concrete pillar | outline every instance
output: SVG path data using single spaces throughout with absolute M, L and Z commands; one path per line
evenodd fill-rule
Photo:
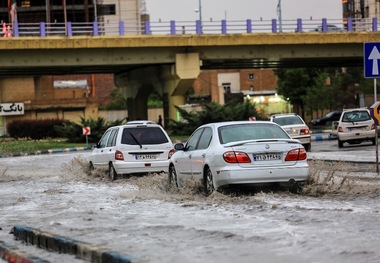
M 128 116 L 130 120 L 137 119 L 147 119 L 147 100 L 151 92 L 155 90 L 162 95 L 164 107 L 164 120 L 166 124 L 169 119 L 177 120 L 177 111 L 175 106 L 186 104 L 186 93 L 191 88 L 194 81 L 200 73 L 200 62 L 198 53 L 186 53 L 184 54 L 176 54 L 176 61 L 175 65 L 162 65 L 152 66 L 123 73 L 115 76 L 115 85 L 123 89 L 123 93 L 128 102 Z

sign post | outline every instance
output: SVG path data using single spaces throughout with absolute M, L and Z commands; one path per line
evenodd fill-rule
M 88 135 L 92 134 L 91 133 L 91 128 L 89 127 L 83 127 L 82 131 L 83 129 L 83 135 L 87 136 L 86 137 L 86 144 L 88 147 Z
M 375 127 L 376 149 L 376 170 L 379 175 L 378 151 L 378 126 L 380 122 L 380 102 L 377 101 L 377 85 L 376 78 L 380 78 L 380 72 L 379 68 L 380 64 L 380 42 L 371 42 L 367 43 L 364 43 L 364 72 L 365 78 L 374 78 L 374 103 L 370 109 L 371 115 L 375 122 Z
M 376 102 L 370 107 L 370 112 L 371 116 L 374 120 L 375 124 L 375 129 L 376 147 L 376 170 L 379 175 L 379 171 L 378 154 L 378 126 L 380 122 L 380 101 Z

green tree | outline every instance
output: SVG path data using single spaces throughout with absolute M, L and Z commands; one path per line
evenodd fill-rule
M 258 120 L 263 118 L 257 112 L 255 106 L 248 101 L 243 102 L 234 100 L 222 105 L 212 102 L 204 105 L 202 110 L 194 112 L 188 112 L 180 107 L 176 107 L 180 114 L 182 119 L 181 121 L 169 120 L 168 126 L 168 130 L 170 134 L 175 135 L 189 135 L 198 127 L 204 124 L 209 123 L 217 122 L 226 121 L 248 120 L 249 118 L 255 116 Z
M 127 110 L 127 101 L 124 97 L 122 93 L 122 90 L 118 88 L 114 88 L 111 92 L 110 94 L 111 102 L 102 109 L 107 110 Z

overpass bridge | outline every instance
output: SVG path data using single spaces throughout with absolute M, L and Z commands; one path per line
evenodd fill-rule
M 155 89 L 167 95 L 169 104 L 166 117 L 174 118 L 176 114 L 175 105 L 185 104 L 185 93 L 202 70 L 215 69 L 268 68 L 291 67 L 346 67 L 363 65 L 363 43 L 380 41 L 377 19 L 373 19 L 369 30 L 361 31 L 353 30 L 353 21 L 349 22 L 347 28 L 331 32 L 327 30 L 327 20 L 321 20 L 321 32 L 305 31 L 303 21 L 297 20 L 294 25 L 295 31 L 277 32 L 277 23 L 272 19 L 269 32 L 254 32 L 247 19 L 244 24 L 245 31 L 241 32 L 228 33 L 227 23 L 222 21 L 220 33 L 210 32 L 206 34 L 206 24 L 195 23 L 195 33 L 178 33 L 176 23 L 170 22 L 170 34 L 154 34 L 150 24 L 145 24 L 145 34 L 126 34 L 123 24 L 119 24 L 118 35 L 99 34 L 98 24 L 93 24 L 89 31 L 77 36 L 74 25 L 70 24 L 64 25 L 65 35 L 52 35 L 43 23 L 38 26 L 37 35 L 30 36 L 21 34 L 24 30 L 20 25 L 16 25 L 13 37 L 4 37 L 0 39 L 0 77 L 34 75 L 52 75 L 106 73 L 114 73 L 116 85 L 124 90 L 125 97 L 131 101 L 130 117 L 146 116 L 146 99 L 150 92 Z M 35 31 L 25 30 L 29 34 Z

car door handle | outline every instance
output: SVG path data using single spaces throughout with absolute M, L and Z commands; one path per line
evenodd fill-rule
M 205 158 L 205 153 L 201 155 L 203 159 L 204 158 Z
M 188 157 L 190 160 L 192 156 L 191 157 L 191 153 Z

